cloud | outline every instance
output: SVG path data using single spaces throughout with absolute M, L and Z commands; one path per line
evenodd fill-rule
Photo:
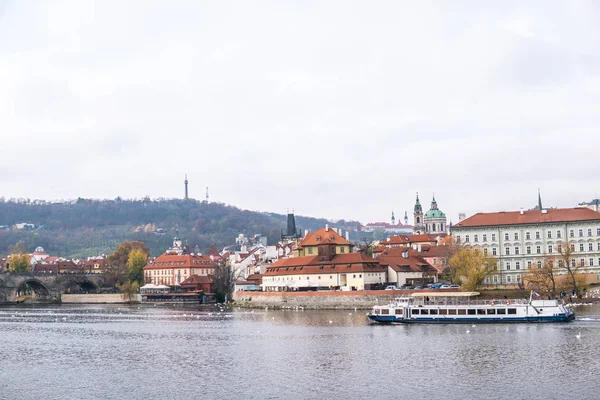
M 176 1 L 166 8 L 160 2 L 71 2 L 33 3 L 14 1 L 0 5 L 0 127 L 5 151 L 0 161 L 0 189 L 6 197 L 54 198 L 99 197 L 182 197 L 183 173 L 189 173 L 191 195 L 201 198 L 209 185 L 212 199 L 250 209 L 282 212 L 289 207 L 304 215 L 363 220 L 385 220 L 394 209 L 397 215 L 412 210 L 415 192 L 421 193 L 425 205 L 434 191 L 440 207 L 455 221 L 457 213 L 516 209 L 534 204 L 540 186 L 547 206 L 572 206 L 595 195 L 599 183 L 593 172 L 599 119 L 596 107 L 600 99 L 599 8 L 595 2 L 501 2 L 492 7 L 465 2 L 441 3 L 353 2 L 266 3 Z

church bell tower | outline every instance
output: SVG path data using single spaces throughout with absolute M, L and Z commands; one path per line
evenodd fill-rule
M 422 206 L 421 206 L 418 194 L 417 192 L 416 199 L 416 200 L 414 208 L 414 216 L 413 233 L 415 234 L 419 234 L 424 233 L 425 227 L 424 227 Z

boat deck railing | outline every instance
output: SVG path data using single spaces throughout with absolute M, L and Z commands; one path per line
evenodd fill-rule
M 453 300 L 433 299 L 430 300 L 416 301 L 411 304 L 421 306 L 489 306 L 512 305 L 522 305 L 529 304 L 529 300 L 521 299 L 507 299 L 485 300 L 451 299 Z

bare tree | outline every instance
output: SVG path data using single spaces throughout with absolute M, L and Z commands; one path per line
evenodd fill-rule
M 523 280 L 527 282 L 527 286 L 541 294 L 551 296 L 549 297 L 554 298 L 558 295 L 557 282 L 557 277 L 555 274 L 555 270 L 556 258 L 551 256 L 545 259 L 543 265 L 539 268 L 533 265 L 530 267 Z
M 565 268 L 567 272 L 571 282 L 572 289 L 578 296 L 579 292 L 579 286 L 577 280 L 576 274 L 578 274 L 581 264 L 577 263 L 574 255 L 575 251 L 574 244 L 568 241 L 564 242 L 557 243 L 557 250 L 559 254 L 558 261 L 558 268 Z

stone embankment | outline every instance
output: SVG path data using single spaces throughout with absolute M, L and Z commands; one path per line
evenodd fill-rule
M 120 294 L 62 294 L 61 297 L 61 303 L 66 304 L 126 304 L 134 302 L 141 302 L 141 295 L 137 294 L 131 296 L 131 302 L 127 296 L 124 297 Z

